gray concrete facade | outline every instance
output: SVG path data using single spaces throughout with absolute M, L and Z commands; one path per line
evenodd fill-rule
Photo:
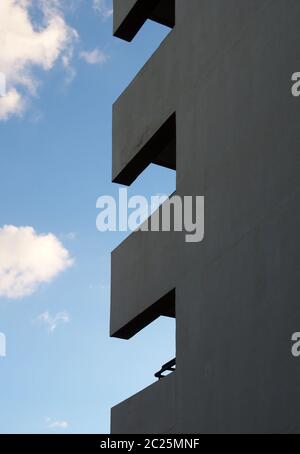
M 113 181 L 129 186 L 151 162 L 176 169 L 176 194 L 181 195 L 205 196 L 205 237 L 202 243 L 185 243 L 184 233 L 134 232 L 112 254 L 111 335 L 127 340 L 161 315 L 176 316 L 176 372 L 112 409 L 111 432 L 119 433 L 300 433 L 300 360 L 291 356 L 291 335 L 300 331 L 300 222 L 299 207 L 300 185 L 300 100 L 291 95 L 291 75 L 300 70 L 300 1 L 293 0 L 114 0 L 114 34 L 130 42 L 148 17 L 174 28 L 113 106 Z

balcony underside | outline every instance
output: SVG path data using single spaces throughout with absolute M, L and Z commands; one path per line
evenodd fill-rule
M 114 0 L 114 35 L 127 41 L 132 41 L 132 40 L 146 21 L 148 19 L 153 20 L 163 25 L 170 27 L 174 27 L 175 23 L 175 0 Z

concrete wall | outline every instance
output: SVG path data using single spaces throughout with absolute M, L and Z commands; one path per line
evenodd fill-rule
M 300 145 L 300 101 L 291 96 L 291 75 L 299 70 L 300 4 L 298 0 L 188 0 L 176 0 L 176 26 L 114 106 L 113 176 L 125 175 L 122 182 L 130 185 L 131 179 L 126 180 L 126 170 L 130 165 L 138 173 L 143 170 L 140 159 L 147 143 L 170 113 L 176 112 L 176 149 L 177 195 L 205 195 L 205 240 L 199 244 L 186 244 L 182 234 L 135 233 L 113 254 L 112 283 L 112 335 L 118 335 L 118 331 L 144 310 L 155 304 L 165 291 L 176 288 L 177 350 L 175 432 L 183 433 L 300 432 L 300 364 L 291 354 L 291 335 L 300 329 L 299 203 Z M 136 397 L 136 416 L 146 411 L 155 419 L 155 411 L 139 406 Z M 118 425 L 118 431 L 126 433 L 129 426 Z M 148 154 L 149 163 L 156 158 Z M 126 401 L 121 411 L 126 413 Z M 136 431 L 144 432 L 137 424 Z M 118 417 L 116 410 L 113 419 Z

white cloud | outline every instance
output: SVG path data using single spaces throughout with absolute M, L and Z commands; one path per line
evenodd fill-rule
M 95 49 L 91 51 L 84 51 L 80 53 L 80 58 L 84 60 L 87 63 L 91 65 L 99 64 L 103 64 L 107 62 L 108 58 L 108 55 L 103 52 L 103 51 L 99 49 Z
M 57 326 L 61 324 L 66 324 L 70 322 L 70 317 L 68 313 L 66 311 L 60 312 L 53 316 L 47 311 L 37 316 L 37 321 L 43 323 L 47 326 L 49 332 L 52 333 L 56 330 Z
M 74 41 L 78 36 L 76 31 L 68 26 L 60 9 L 58 0 L 15 0 L 0 0 L 0 41 L 1 45 L 0 60 L 0 72 L 5 73 L 7 85 L 7 95 L 0 99 L 0 120 L 6 120 L 13 115 L 21 115 L 26 107 L 28 98 L 36 94 L 38 81 L 33 72 L 34 68 L 38 68 L 49 71 L 60 58 L 65 66 L 70 67 L 70 57 Z M 43 19 L 41 24 L 36 24 L 32 18 L 31 14 L 33 7 L 41 12 Z
M 0 120 L 6 120 L 12 115 L 19 115 L 23 112 L 25 105 L 25 103 L 20 94 L 15 88 L 12 88 L 12 89 L 8 91 L 6 95 L 4 97 L 0 98 Z
M 39 284 L 49 282 L 61 272 L 70 267 L 73 263 L 69 253 L 63 246 L 61 242 L 52 234 L 46 234 L 38 235 L 32 227 L 16 227 L 11 225 L 0 228 L 0 296 L 4 296 L 12 299 L 22 298 L 35 292 Z
M 105 19 L 106 19 L 112 16 L 113 12 L 111 1 L 110 0 L 108 4 L 108 0 L 93 0 L 93 6 L 94 10 L 98 13 Z
M 66 429 L 69 427 L 69 423 L 68 422 L 64 420 L 60 421 L 61 420 L 52 421 L 51 418 L 47 418 L 47 427 L 53 429 Z

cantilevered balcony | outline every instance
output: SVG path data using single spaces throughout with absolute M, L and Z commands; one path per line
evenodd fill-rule
M 111 336 L 129 339 L 160 316 L 175 317 L 175 289 L 176 278 L 180 268 L 173 265 L 179 260 L 178 255 L 180 248 L 175 248 L 176 235 L 181 233 L 172 231 L 168 232 L 146 231 L 139 230 L 131 234 L 112 254 L 111 287 L 111 309 L 110 326 Z M 159 212 L 161 220 L 161 207 L 145 223 L 150 227 L 153 219 Z M 170 202 L 166 201 L 164 205 Z
M 131 41 L 148 18 L 150 19 L 167 26 L 172 27 L 175 25 L 175 0 L 114 0 L 114 35 L 127 41 Z
M 176 406 L 175 399 L 176 371 L 150 386 L 127 400 L 112 408 L 112 415 L 111 419 L 112 423 L 111 434 L 134 434 L 138 433 L 149 434 L 171 434 L 175 432 L 175 422 Z
M 172 63 L 175 52 L 173 32 L 168 35 L 159 48 L 145 65 L 133 81 L 116 102 L 113 107 L 113 173 L 112 177 L 114 182 L 123 184 L 130 185 L 150 163 L 158 163 L 172 169 L 176 169 L 176 110 L 174 93 L 176 76 Z

